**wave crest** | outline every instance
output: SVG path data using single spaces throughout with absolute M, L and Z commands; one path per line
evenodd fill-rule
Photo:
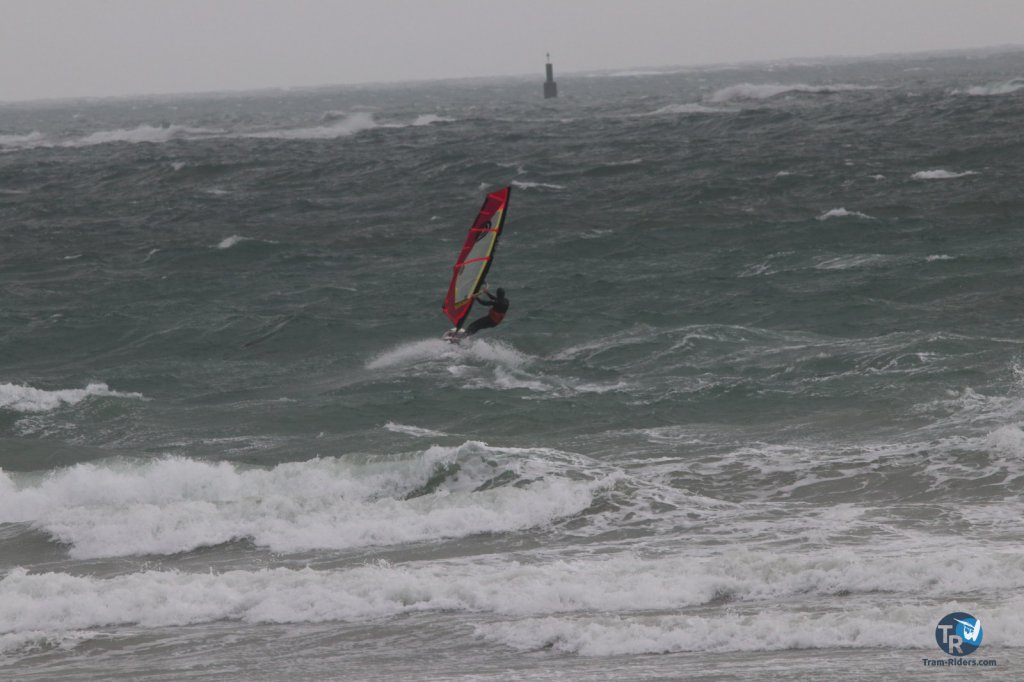
M 34 413 L 52 411 L 64 405 L 74 405 L 90 397 L 108 397 L 144 399 L 141 393 L 112 391 L 106 383 L 89 383 L 84 389 L 64 389 L 52 391 L 8 383 L 0 385 L 0 409 L 6 409 L 24 413 Z
M 760 100 L 769 99 L 787 93 L 816 94 L 832 94 L 841 92 L 877 89 L 873 86 L 865 86 L 850 84 L 813 85 L 801 84 L 758 84 L 744 83 L 726 87 L 714 92 L 709 99 L 713 102 L 725 102 L 735 100 Z

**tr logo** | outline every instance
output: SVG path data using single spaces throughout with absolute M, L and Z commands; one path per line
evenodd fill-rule
M 936 628 L 935 635 L 938 646 L 947 654 L 955 656 L 961 656 L 973 653 L 982 643 L 983 632 L 980 620 L 964 612 L 954 612 L 943 617 L 939 622 Z

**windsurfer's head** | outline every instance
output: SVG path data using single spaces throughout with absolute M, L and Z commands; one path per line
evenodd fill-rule
M 498 298 L 504 298 L 505 296 L 505 291 L 504 289 L 499 287 L 496 291 L 496 294 Z

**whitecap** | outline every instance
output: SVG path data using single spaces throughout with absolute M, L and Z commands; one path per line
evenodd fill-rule
M 0 384 L 0 409 L 6 409 L 24 413 L 34 413 L 51 411 L 65 405 L 75 405 L 90 397 L 108 397 L 140 399 L 144 398 L 140 393 L 112 391 L 106 383 L 97 382 L 88 384 L 84 389 L 66 389 L 50 391 L 10 383 Z
M 54 472 L 45 479 L 20 482 L 0 469 L 0 523 L 29 522 L 69 547 L 70 556 L 78 559 L 149 554 L 173 554 L 244 538 L 278 552 L 383 546 L 529 529 L 577 514 L 592 505 L 595 493 L 606 485 L 599 480 L 568 479 L 551 451 L 497 448 L 471 441 L 459 447 L 434 446 L 414 457 L 357 463 L 346 459 L 326 458 L 280 464 L 270 469 L 253 469 L 232 464 L 171 457 L 155 461 L 81 464 Z M 523 485 L 480 486 L 503 475 L 523 481 Z
M 36 131 L 26 134 L 0 134 L 0 148 L 25 149 L 41 146 L 47 146 L 47 138 L 43 133 Z
M 672 114 L 710 114 L 733 113 L 731 110 L 711 107 L 697 103 L 679 104 L 667 105 L 646 114 L 652 116 Z
M 448 435 L 443 432 L 419 427 L 397 423 L 390 421 L 384 425 L 383 429 L 393 432 L 418 437 L 441 437 Z
M 683 651 L 750 651 L 804 649 L 920 647 L 922 623 L 935 623 L 936 603 L 907 603 L 906 595 L 988 594 L 997 589 L 1011 595 L 1021 586 L 1021 563 L 1014 553 L 990 553 L 972 546 L 977 554 L 945 549 L 941 554 L 885 556 L 840 548 L 820 555 L 729 550 L 717 556 L 644 558 L 630 554 L 542 561 L 488 558 L 423 561 L 392 565 L 385 561 L 332 570 L 282 568 L 196 572 L 149 570 L 106 577 L 14 569 L 0 580 L 0 621 L 7 632 L 21 638 L 126 625 L 152 628 L 232 620 L 253 623 L 357 622 L 428 611 L 496 614 L 505 618 L 479 624 L 476 635 L 522 650 L 554 649 L 567 653 L 596 656 Z M 986 609 L 987 621 L 1005 646 L 1024 646 L 1020 596 L 1011 596 Z M 843 596 L 848 608 L 824 610 L 803 608 L 790 602 L 810 596 Z M 678 613 L 670 612 L 710 604 L 724 598 L 734 601 L 729 608 Z M 892 609 L 892 593 L 904 595 L 902 606 Z M 783 606 L 765 611 L 765 602 Z
M 216 248 L 221 249 L 227 249 L 232 247 L 243 241 L 249 240 L 248 238 L 237 235 L 233 235 L 223 239 L 223 240 L 217 244 Z
M 828 219 L 837 218 L 851 217 L 863 219 L 873 220 L 873 217 L 864 213 L 856 211 L 848 211 L 847 209 L 839 207 L 825 212 L 818 216 L 816 220 L 823 221 Z
M 1019 90 L 1024 89 L 1024 79 L 1020 78 L 1016 78 L 1005 81 L 991 83 L 981 86 L 970 87 L 962 90 L 955 90 L 953 94 L 958 95 L 981 96 L 998 96 L 1011 94 Z
M 959 173 L 942 169 L 920 171 L 913 174 L 910 178 L 917 180 L 954 179 L 978 174 L 974 171 L 967 171 Z
M 815 265 L 815 268 L 821 270 L 845 270 L 870 266 L 878 265 L 891 259 L 891 257 L 880 254 L 853 254 L 830 258 L 823 260 Z
M 356 112 L 327 125 L 297 128 L 291 128 L 244 133 L 240 134 L 240 137 L 266 139 L 297 140 L 318 140 L 335 139 L 350 136 L 363 131 L 381 127 L 375 120 L 372 114 L 367 112 Z
M 411 125 L 415 127 L 431 125 L 435 123 L 454 122 L 456 119 L 450 117 L 432 114 L 424 114 L 417 117 L 411 124 Z
M 566 188 L 561 185 L 546 183 L 514 180 L 510 183 L 516 187 L 522 189 L 544 189 L 561 190 Z
M 179 125 L 157 126 L 143 124 L 131 129 L 119 129 L 95 132 L 86 136 L 66 141 L 61 145 L 68 147 L 82 147 L 113 143 L 125 143 L 138 144 L 142 143 L 159 144 L 178 139 L 193 139 L 199 137 L 208 137 L 222 135 L 224 131 L 190 127 Z
M 842 92 L 877 89 L 873 86 L 864 86 L 849 84 L 814 85 L 800 84 L 758 84 L 744 83 L 725 87 L 713 93 L 709 99 L 713 102 L 724 102 L 734 100 L 760 100 L 772 98 L 785 93 L 828 94 Z

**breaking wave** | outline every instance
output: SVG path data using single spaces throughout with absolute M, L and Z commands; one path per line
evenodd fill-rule
M 176 457 L 141 463 L 82 464 L 57 472 L 42 481 L 20 484 L 0 469 L 0 523 L 31 523 L 68 547 L 72 557 L 83 558 L 178 553 L 241 539 L 282 552 L 316 549 L 341 549 L 462 537 L 483 532 L 506 532 L 541 526 L 582 511 L 590 505 L 596 490 L 605 485 L 605 474 L 574 480 L 564 476 L 559 454 L 552 451 L 491 448 L 472 441 L 459 447 L 432 447 L 412 459 L 356 463 L 334 458 L 282 464 L 267 470 Z
M 922 171 L 913 174 L 910 178 L 917 180 L 954 179 L 978 174 L 974 171 L 967 171 L 959 173 L 941 169 Z
M 723 88 L 715 92 L 708 99 L 713 102 L 724 102 L 736 100 L 758 100 L 769 99 L 787 93 L 814 94 L 832 94 L 842 92 L 877 89 L 873 86 L 865 86 L 850 84 L 815 85 L 799 84 L 758 84 L 744 83 Z
M 140 393 L 112 391 L 106 383 L 89 383 L 84 389 L 65 389 L 50 391 L 10 383 L 0 384 L 0 408 L 25 413 L 35 413 L 52 411 L 66 405 L 75 405 L 90 397 L 110 397 L 136 399 L 144 398 Z

